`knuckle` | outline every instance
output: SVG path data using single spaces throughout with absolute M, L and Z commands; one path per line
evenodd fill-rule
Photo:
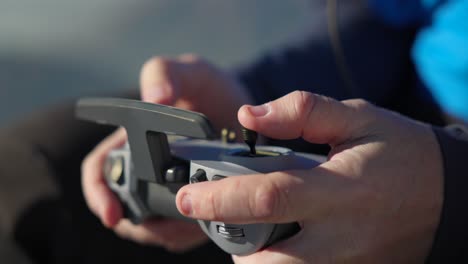
M 228 209 L 232 203 L 232 198 L 234 194 L 238 193 L 238 190 L 242 190 L 242 182 L 239 178 L 235 177 L 230 178 L 225 180 L 226 184 L 230 180 L 230 184 L 223 189 L 223 191 L 212 191 L 206 194 L 206 201 L 202 204 L 206 204 L 209 207 L 206 212 L 205 212 L 208 218 L 213 220 L 222 221 L 227 218 L 232 217 L 231 210 Z
M 261 185 L 256 191 L 253 205 L 251 209 L 252 214 L 255 218 L 262 219 L 273 219 L 277 215 L 282 215 L 284 212 L 284 208 L 281 204 L 281 192 L 279 188 L 274 183 L 270 182 Z
M 205 59 L 195 54 L 188 53 L 190 54 L 183 54 L 178 57 L 178 62 L 183 65 L 188 66 L 186 69 L 190 69 L 193 73 L 194 69 L 197 73 L 199 79 L 202 76 L 212 76 L 217 73 L 216 67 L 208 61 Z
M 320 104 L 321 102 L 320 111 L 320 115 L 323 115 L 321 116 L 326 117 L 332 114 L 335 108 L 335 105 L 336 101 L 330 97 L 320 95 Z M 312 111 L 311 112 L 312 114 Z
M 81 164 L 80 171 L 81 169 L 81 182 L 84 188 L 88 187 L 88 186 L 90 182 L 93 178 L 93 174 L 95 174 L 94 170 L 96 170 L 96 155 L 93 153 L 89 153 L 84 159 Z
M 86 177 L 88 168 L 90 168 L 91 164 L 91 155 L 92 155 L 91 153 L 87 155 L 84 159 L 81 164 L 81 169 L 82 177 Z
M 291 94 L 293 102 L 294 115 L 295 113 L 296 117 L 299 117 L 304 116 L 311 111 L 313 104 L 314 100 L 314 96 L 312 93 L 304 91 L 296 91 Z
M 374 105 L 366 100 L 364 99 L 353 99 L 351 100 L 347 100 L 346 103 L 357 111 L 360 112 L 365 112 L 363 113 L 370 112 L 374 107 Z
M 132 240 L 133 238 L 131 236 L 131 232 L 129 232 L 128 228 L 124 228 L 123 226 L 119 225 L 116 226 L 118 227 L 113 228 L 114 233 L 118 235 L 120 237 L 127 240 Z
M 209 214 L 208 218 L 215 220 L 222 220 L 222 215 L 220 214 L 220 210 L 219 200 L 214 198 L 216 197 L 215 196 L 213 192 L 209 192 L 207 196 L 207 202 L 206 204 L 210 206 Z
M 97 147 L 86 156 L 83 160 L 81 164 L 81 170 L 82 176 L 86 178 L 92 176 L 89 174 L 94 174 L 96 169 L 97 169 L 100 161 L 100 159 L 104 159 L 103 154 L 99 151 L 99 147 Z
M 371 103 L 366 100 L 362 99 L 351 99 L 353 100 L 348 100 L 344 101 L 345 104 L 353 109 L 355 113 L 359 116 L 360 116 L 359 121 L 354 124 L 356 128 L 357 131 L 364 131 L 369 127 L 374 127 L 371 125 L 377 121 L 378 120 L 377 115 L 376 107 Z

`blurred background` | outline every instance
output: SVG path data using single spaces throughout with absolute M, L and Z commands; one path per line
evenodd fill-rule
M 78 1 L 62 0 L 0 0 L 0 126 L 45 105 L 82 95 L 124 90 L 138 85 L 139 68 L 150 57 L 156 55 L 175 55 L 187 52 L 197 53 L 226 68 L 246 63 L 263 52 L 304 36 L 310 25 L 310 10 L 317 1 L 297 0 L 259 0 L 255 1 L 243 0 L 229 1 L 207 0 L 194 1 L 184 0 L 82 0 Z

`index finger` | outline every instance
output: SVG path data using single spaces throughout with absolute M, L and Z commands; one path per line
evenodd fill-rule
M 183 215 L 197 219 L 243 224 L 267 222 L 274 223 L 285 223 L 313 218 L 326 214 L 330 208 L 334 208 L 346 199 L 346 195 L 352 190 L 353 180 L 348 177 L 344 177 L 334 172 L 325 163 L 310 170 L 300 171 L 290 171 L 276 172 L 265 174 L 247 175 L 231 177 L 218 181 L 204 182 L 187 185 L 180 189 L 176 198 L 176 203 L 179 210 Z
M 339 102 L 331 98 L 303 91 L 295 91 L 278 99 L 262 105 L 256 106 L 245 105 L 239 109 L 238 116 L 239 121 L 245 127 L 256 131 L 266 136 L 277 139 L 293 139 L 301 137 L 310 142 L 335 145 L 356 138 L 362 137 L 364 133 L 363 128 L 374 119 L 373 110 L 373 106 L 365 101 L 357 99 Z

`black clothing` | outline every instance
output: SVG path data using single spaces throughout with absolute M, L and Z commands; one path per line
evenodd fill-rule
M 59 199 L 49 198 L 37 201 L 24 210 L 16 224 L 14 234 L 16 241 L 35 263 L 120 263 L 124 264 L 135 263 L 187 263 L 194 260 L 202 260 L 206 263 L 232 263 L 231 257 L 211 242 L 197 249 L 184 254 L 171 253 L 159 247 L 145 246 L 119 238 L 113 231 L 105 228 L 87 207 L 82 193 L 80 179 L 80 167 L 83 159 L 103 137 L 110 133 L 114 129 L 74 119 L 74 102 L 37 114 L 15 126 L 2 132 L 0 136 L 0 151 L 8 151 L 2 147 L 8 142 L 14 142 L 12 149 L 16 146 L 21 148 L 25 143 L 29 148 L 29 155 L 17 156 L 11 156 L 4 152 L 0 152 L 1 166 L 0 171 L 7 173 L 13 173 L 21 166 L 28 170 L 31 179 L 53 177 L 61 190 Z M 39 160 L 47 162 L 47 166 L 43 166 L 42 162 L 36 166 L 27 160 Z M 27 180 L 24 189 L 35 188 Z
M 431 253 L 428 259 L 428 263 L 464 263 L 468 261 L 468 246 L 467 242 L 468 236 L 468 232 L 466 225 L 468 222 L 468 215 L 465 202 L 468 201 L 468 179 L 465 167 L 468 155 L 468 145 L 467 134 L 462 129 L 452 128 L 441 129 L 436 127 L 434 131 L 437 137 L 440 147 L 443 159 L 444 171 L 444 199 L 443 208 L 439 225 L 433 245 Z

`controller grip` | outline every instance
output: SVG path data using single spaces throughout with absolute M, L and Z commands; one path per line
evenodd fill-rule
M 236 177 L 240 175 L 245 175 L 292 169 L 309 169 L 319 164 L 315 159 L 307 157 L 297 156 L 290 150 L 277 147 L 264 147 L 258 148 L 258 155 L 254 156 L 242 149 L 230 151 L 221 156 L 221 160 L 191 160 L 191 182 L 223 180 L 222 179 L 228 177 Z M 269 223 L 233 224 L 216 221 L 204 221 L 200 220 L 199 223 L 203 231 L 220 247 L 227 252 L 231 254 L 243 256 L 248 255 L 271 245 L 278 241 L 286 239 L 298 233 L 301 229 L 298 223 L 277 224 Z
M 123 214 L 123 218 L 127 219 L 132 223 L 136 225 L 142 223 L 144 219 L 133 212 L 125 202 L 121 201 L 121 203 Z
M 265 247 L 267 247 L 281 240 L 283 240 L 289 238 L 298 233 L 301 229 L 300 225 L 296 222 L 292 223 L 282 224 L 276 224 L 272 233 L 270 237 L 266 243 L 265 242 Z
M 115 182 L 108 182 L 108 185 L 113 192 L 119 197 L 123 212 L 123 217 L 129 219 L 134 224 L 140 224 L 147 218 L 166 217 L 190 221 L 194 221 L 180 214 L 175 204 L 175 199 L 176 191 L 183 185 L 173 186 L 174 193 L 168 187 L 164 189 L 161 185 L 146 183 L 141 183 L 136 193 L 128 193 L 127 188 L 123 188 L 120 186 L 116 186 Z
M 140 223 L 147 218 L 160 216 L 190 221 L 189 219 L 182 215 L 177 209 L 175 201 L 176 194 L 179 189 L 188 183 L 189 164 L 181 159 L 173 158 L 172 166 L 166 170 L 165 177 L 165 184 L 160 184 L 141 180 L 135 177 L 131 158 L 131 154 L 128 146 L 112 150 L 108 155 L 104 165 L 103 171 L 104 177 L 110 189 L 118 196 L 123 208 L 124 213 L 124 217 L 129 219 L 134 223 Z
M 123 217 L 129 219 L 132 223 L 137 224 L 142 222 L 147 217 L 148 213 L 142 205 L 141 200 L 142 194 L 144 194 L 142 189 L 135 188 L 136 183 L 134 177 L 131 177 L 131 167 L 130 154 L 127 147 L 111 151 L 107 157 L 104 164 L 103 171 L 104 178 L 108 186 L 112 191 L 120 200 L 123 212 Z

